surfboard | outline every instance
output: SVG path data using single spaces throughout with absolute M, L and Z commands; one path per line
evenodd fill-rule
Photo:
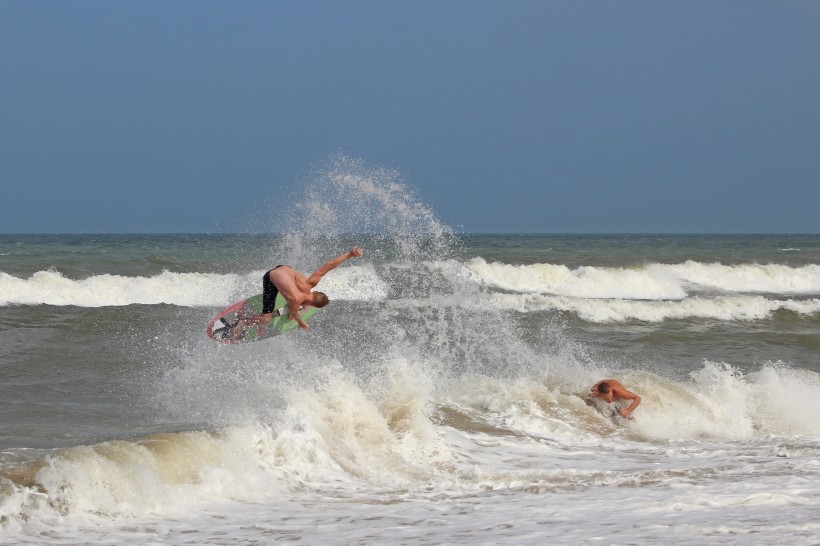
M 594 408 L 600 414 L 605 417 L 610 419 L 612 423 L 621 426 L 626 426 L 629 422 L 634 421 L 634 416 L 624 417 L 620 414 L 620 410 L 629 406 L 628 401 L 618 400 L 611 403 L 607 403 L 599 398 L 592 399 L 585 395 L 578 395 L 585 399 L 586 404 Z
M 262 314 L 263 295 L 259 294 L 235 303 L 219 312 L 207 327 L 207 335 L 212 339 L 218 342 L 228 344 L 254 342 L 287 332 L 299 327 L 297 322 L 289 318 L 289 310 L 287 302 L 281 294 L 277 295 L 274 305 L 273 317 L 269 324 L 250 325 L 236 340 L 232 339 L 234 329 L 240 319 Z M 310 306 L 300 308 L 300 315 L 306 322 L 317 312 L 318 308 Z

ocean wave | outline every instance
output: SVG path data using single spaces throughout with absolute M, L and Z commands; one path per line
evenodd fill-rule
M 514 265 L 496 262 L 488 263 L 482 258 L 473 258 L 465 266 L 488 286 L 503 290 L 524 293 L 545 293 L 582 298 L 606 298 L 656 300 L 683 299 L 693 292 L 718 291 L 729 293 L 757 293 L 795 295 L 820 294 L 820 265 L 810 265 L 799 267 L 771 264 L 766 265 L 752 264 L 728 265 L 690 261 L 679 264 L 649 264 L 631 268 L 583 267 L 572 269 L 564 265 L 543 263 L 527 265 Z
M 235 301 L 261 292 L 261 279 L 264 271 L 260 270 L 246 275 L 207 273 L 176 273 L 165 271 L 159 275 L 148 277 L 134 277 L 105 274 L 77 280 L 67 278 L 57 271 L 40 271 L 25 279 L 0 272 L 0 306 L 45 304 L 59 306 L 97 307 L 142 304 L 169 304 L 188 307 L 224 307 Z M 370 266 L 347 268 L 332 272 L 323 280 L 322 289 L 333 299 L 356 299 L 360 300 L 383 299 L 386 295 L 387 288 Z
M 761 296 L 692 297 L 682 300 L 658 301 L 645 301 L 622 299 L 589 299 L 531 294 L 494 294 L 488 301 L 491 308 L 517 311 L 527 313 L 549 311 L 557 311 L 574 313 L 583 320 L 595 323 L 623 322 L 632 320 L 650 322 L 691 318 L 711 319 L 729 321 L 751 321 L 769 318 L 778 310 L 790 311 L 799 315 L 812 315 L 820 313 L 820 299 L 795 300 L 791 299 L 772 299 Z
M 257 422 L 209 430 L 162 433 L 132 440 L 116 440 L 57 449 L 34 460 L 0 464 L 0 530 L 18 530 L 32 522 L 48 524 L 53 518 L 90 516 L 111 519 L 152 514 L 172 517 L 201 507 L 213 501 L 263 502 L 293 489 L 310 489 L 327 492 L 339 488 L 346 490 L 368 483 L 404 487 L 414 483 L 424 486 L 433 476 L 448 476 L 455 456 L 435 430 L 428 414 L 429 387 L 405 366 L 388 386 L 375 397 L 346 377 L 336 377 L 326 389 L 293 390 L 290 402 L 273 424 Z
M 585 404 L 582 395 L 606 370 L 594 370 L 511 380 L 476 377 L 434 383 L 404 362 L 397 362 L 386 374 L 361 387 L 343 373 L 335 375 L 323 388 L 292 391 L 288 404 L 274 424 L 251 423 L 210 431 L 181 431 L 58 449 L 30 461 L 0 464 L 0 530 L 45 532 L 56 521 L 67 525 L 75 518 L 112 520 L 149 515 L 174 517 L 201 510 L 212 502 L 237 501 L 261 504 L 292 490 L 313 491 L 323 496 L 360 489 L 405 491 L 407 495 L 448 495 L 530 485 L 549 488 L 600 485 L 599 465 L 613 457 L 604 447 L 632 439 L 642 440 L 631 445 L 657 455 L 657 444 L 645 441 L 690 440 L 689 444 L 661 444 L 665 462 L 711 456 L 714 440 L 750 440 L 776 435 L 819 435 L 820 429 L 814 416 L 820 409 L 820 375 L 770 364 L 758 372 L 745 375 L 727 364 L 707 362 L 687 380 L 674 381 L 646 372 L 623 371 L 618 376 L 644 400 L 627 427 L 617 425 Z M 544 464 L 508 465 L 506 459 L 521 460 L 521 453 L 537 455 Z M 658 478 L 642 470 L 622 476 L 623 484 Z M 744 448 L 724 443 L 724 451 Z
M 820 408 L 820 374 L 809 370 L 790 368 L 779 363 L 769 363 L 756 372 L 744 373 L 727 363 L 704 361 L 701 368 L 692 372 L 687 380 L 671 380 L 646 371 L 619 370 L 618 377 L 630 390 L 642 396 L 643 401 L 634 414 L 636 420 L 628 424 L 628 431 L 644 440 L 690 439 L 749 440 L 770 434 L 779 436 L 800 435 L 816 436 L 820 434 L 820 424 L 812 417 Z M 576 446 L 597 442 L 601 432 L 620 426 L 586 405 L 582 397 L 595 382 L 610 374 L 605 370 L 571 369 L 558 370 L 550 369 L 550 376 L 542 381 L 519 381 L 514 384 L 498 379 L 483 379 L 471 389 L 465 389 L 460 401 L 466 413 L 507 433 L 519 433 L 538 438 L 560 439 Z
M 562 265 L 538 264 L 525 266 L 491 263 L 478 258 L 465 263 L 452 260 L 428 262 L 410 272 L 406 268 L 390 267 L 377 270 L 371 263 L 335 269 L 322 281 L 321 288 L 333 300 L 384 302 L 387 306 L 436 307 L 458 306 L 471 310 L 492 312 L 512 310 L 527 313 L 556 311 L 573 313 L 583 320 L 595 323 L 621 322 L 633 320 L 651 322 L 691 318 L 746 321 L 766 319 L 781 309 L 805 316 L 820 313 L 820 299 L 806 297 L 820 281 L 820 268 L 812 266 L 801 267 L 703 264 L 692 262 L 676 265 L 654 264 L 634 269 L 587 267 L 572 270 Z M 40 271 L 25 280 L 0 272 L 0 305 L 40 305 L 92 307 L 165 304 L 189 307 L 222 307 L 261 291 L 261 270 L 246 274 L 186 273 L 165 272 L 151 277 L 130 277 L 105 274 L 74 281 L 55 271 Z

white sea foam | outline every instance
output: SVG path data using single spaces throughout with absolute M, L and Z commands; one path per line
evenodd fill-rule
M 770 434 L 820 436 L 820 423 L 813 416 L 820 412 L 820 374 L 805 370 L 795 370 L 778 363 L 765 366 L 757 372 L 745 374 L 730 364 L 705 361 L 700 369 L 691 373 L 689 381 L 673 381 L 648 372 L 623 370 L 618 371 L 619 379 L 643 398 L 634 422 L 629 423 L 628 430 L 654 442 L 670 439 L 752 440 Z M 581 397 L 594 382 L 612 373 L 604 369 L 576 369 L 557 375 L 553 370 L 541 380 L 519 379 L 512 383 L 500 379 L 481 378 L 471 385 L 460 385 L 456 400 L 462 405 L 475 409 L 477 415 L 502 429 L 565 442 L 576 447 L 600 443 L 600 429 L 596 422 L 610 426 L 609 421 L 584 403 Z
M 159 434 L 132 441 L 113 441 L 58 450 L 44 458 L 31 484 L 4 481 L 0 491 L 0 532 L 21 544 L 46 535 L 65 541 L 82 536 L 84 543 L 111 540 L 112 532 L 135 541 L 141 533 L 204 538 L 229 532 L 231 541 L 257 535 L 261 529 L 282 540 L 294 531 L 309 543 L 323 534 L 314 525 L 339 503 L 345 507 L 347 521 L 381 515 L 369 525 L 331 525 L 336 532 L 324 541 L 341 545 L 364 532 L 388 533 L 377 520 L 393 521 L 411 511 L 420 523 L 441 510 L 463 516 L 462 525 L 448 524 L 437 529 L 436 536 L 452 536 L 454 542 L 473 544 L 478 537 L 521 543 L 522 529 L 503 526 L 507 516 L 489 522 L 484 510 L 494 513 L 512 502 L 533 515 L 543 503 L 562 507 L 562 521 L 573 521 L 592 512 L 643 522 L 647 516 L 622 500 L 622 487 L 640 488 L 642 511 L 664 516 L 701 507 L 720 508 L 720 519 L 739 506 L 786 506 L 807 513 L 817 509 L 816 485 L 791 477 L 790 468 L 799 464 L 809 476 L 816 475 L 816 443 L 801 443 L 799 435 L 818 437 L 820 429 L 814 416 L 820 409 L 820 379 L 817 374 L 773 365 L 746 376 L 727 364 L 706 362 L 688 381 L 671 381 L 646 372 L 621 372 L 624 383 L 644 397 L 635 421 L 620 427 L 584 404 L 578 394 L 607 372 L 601 369 L 558 377 L 495 379 L 479 377 L 437 382 L 413 369 L 409 362 L 397 361 L 362 386 L 345 372 L 335 370 L 322 388 L 294 390 L 279 417 L 272 424 L 250 423 L 217 430 Z M 255 515 L 255 525 L 236 525 L 239 512 L 251 510 Z M 636 539 L 654 536 L 642 524 L 630 528 Z M 284 527 L 283 514 L 315 523 Z M 789 525 L 789 518 L 759 515 L 757 520 Z M 703 513 L 683 519 L 690 527 L 703 524 Z M 211 513 L 215 516 L 192 526 L 192 518 Z M 231 513 L 232 531 L 224 528 L 225 513 Z M 599 526 L 587 521 L 586 532 Z M 705 526 L 719 524 L 713 517 Z
M 335 376 L 329 385 L 319 390 L 294 390 L 290 395 L 290 402 L 273 425 L 254 423 L 212 431 L 158 434 L 134 441 L 114 441 L 57 450 L 43 460 L 32 484 L 6 482 L 0 493 L 0 530 L 22 529 L 28 520 L 48 527 L 64 515 L 81 519 L 115 519 L 151 515 L 178 517 L 216 501 L 262 502 L 305 487 L 325 492 L 354 489 L 368 483 L 383 487 L 406 487 L 422 484 L 439 473 L 448 471 L 455 457 L 429 421 L 429 385 L 414 376 L 404 364 L 398 364 L 386 378 L 375 378 L 367 391 L 380 393 L 370 397 L 345 374 Z
M 654 439 L 711 438 L 718 440 L 747 440 L 767 434 L 820 436 L 820 421 L 806 417 L 820 411 L 820 374 L 803 370 L 794 370 L 778 365 L 769 365 L 756 372 L 744 374 L 737 368 L 725 363 L 704 362 L 702 368 L 690 374 L 693 383 L 682 383 L 655 379 L 651 374 L 639 374 L 627 378 L 636 389 L 646 393 L 643 408 L 647 409 L 636 423 L 636 430 Z
M 482 258 L 474 258 L 466 266 L 489 286 L 504 290 L 528 293 L 545 293 L 585 298 L 666 299 L 681 299 L 686 296 L 686 292 L 677 277 L 661 266 L 651 266 L 631 269 L 583 267 L 574 270 L 564 265 L 545 264 L 513 265 L 494 262 L 489 264 Z
M 645 299 L 684 299 L 691 291 L 717 290 L 729 293 L 762 293 L 800 295 L 820 294 L 820 265 L 793 267 L 773 264 L 765 265 L 750 264 L 727 265 L 689 261 L 681 264 L 652 264 L 631 268 L 581 267 L 574 269 L 558 264 L 513 265 L 495 262 L 489 263 L 482 258 L 474 258 L 466 266 L 489 286 L 504 290 L 526 293 L 541 293 L 586 298 Z
M 545 296 L 537 294 L 494 294 L 483 302 L 475 302 L 476 305 L 487 304 L 494 309 L 504 309 L 527 313 L 541 311 L 560 311 L 574 313 L 584 320 L 597 323 L 622 322 L 632 320 L 651 322 L 660 322 L 673 319 L 700 318 L 733 321 L 750 321 L 768 318 L 777 310 L 787 310 L 802 315 L 811 315 L 820 313 L 820 299 L 816 298 L 807 300 L 773 299 L 761 296 L 739 296 L 693 297 L 678 301 L 648 301 L 617 299 L 588 299 L 553 296 Z
M 38 271 L 26 280 L 0 272 L 0 305 L 33 305 L 40 304 L 91 307 L 165 303 L 186 306 L 227 305 L 229 301 L 228 295 L 237 291 L 246 280 L 237 275 L 231 275 L 164 272 L 154 277 L 130 277 L 115 275 L 97 275 L 79 280 L 70 279 L 55 271 Z
M 728 265 L 688 261 L 683 264 L 666 266 L 659 266 L 669 269 L 685 283 L 698 287 L 712 288 L 728 292 L 740 292 L 784 294 L 820 294 L 820 266 L 815 264 L 798 267 L 792 267 L 776 264 L 750 264 Z
M 39 271 L 26 280 L 0 272 L 0 305 L 31 305 L 44 304 L 61 306 L 68 305 L 87 307 L 120 306 L 136 304 L 170 304 L 189 307 L 226 306 L 232 302 L 261 292 L 261 279 L 264 271 L 260 270 L 246 275 L 205 273 L 179 273 L 165 272 L 152 277 L 129 277 L 117 275 L 97 275 L 79 280 L 70 279 L 55 271 Z M 331 298 L 346 299 L 353 297 L 365 301 L 385 298 L 387 288 L 370 266 L 355 266 L 334 270 L 323 280 L 322 288 Z
M 524 293 L 495 292 L 490 294 L 475 293 L 436 297 L 436 305 L 454 305 L 472 309 L 529 312 L 558 311 L 574 313 L 584 320 L 601 323 L 635 320 L 653 322 L 694 317 L 721 320 L 758 320 L 771 317 L 777 310 L 786 310 L 802 315 L 820 314 L 820 298 L 797 299 L 725 292 L 687 297 L 680 285 L 668 279 L 671 266 L 633 271 L 589 268 L 574 272 L 563 266 L 514 266 L 484 263 L 479 258 L 466 266 L 452 260 L 426 263 L 424 267 L 471 285 L 492 284 L 496 287 Z M 261 271 L 244 275 L 204 273 L 165 273 L 152 277 L 129 277 L 113 275 L 99 275 L 80 280 L 69 279 L 54 271 L 40 271 L 25 280 L 0 272 L 0 305 L 71 305 L 85 307 L 119 306 L 137 304 L 168 304 L 190 307 L 219 307 L 261 291 Z M 321 287 L 333 300 L 384 301 L 391 307 L 424 306 L 424 299 L 394 300 L 388 298 L 391 293 L 390 281 L 371 264 L 366 262 L 333 270 L 323 281 Z M 525 285 L 545 287 L 549 284 L 553 290 L 525 291 Z M 540 284 L 532 282 L 535 277 L 541 279 Z M 755 278 L 747 272 L 741 276 Z

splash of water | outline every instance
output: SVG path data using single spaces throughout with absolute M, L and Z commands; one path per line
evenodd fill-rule
M 422 201 L 412 187 L 403 181 L 398 170 L 368 164 L 365 160 L 336 154 L 314 170 L 305 184 L 304 194 L 296 200 L 294 207 L 286 217 L 284 229 L 287 253 L 298 258 L 318 252 L 332 252 L 360 239 L 367 241 L 377 254 L 368 256 L 371 260 L 380 258 L 414 262 L 421 257 L 434 256 L 438 258 L 450 256 L 459 242 L 454 230 L 439 220 L 433 209 Z
M 435 385 L 469 375 L 515 376 L 530 368 L 544 368 L 543 359 L 523 340 L 514 316 L 506 309 L 496 309 L 487 304 L 487 290 L 455 256 L 459 241 L 456 232 L 439 220 L 431 207 L 424 203 L 395 170 L 370 165 L 362 160 L 336 154 L 315 171 L 286 217 L 276 216 L 285 230 L 271 263 L 288 263 L 307 273 L 357 243 L 366 248 L 364 257 L 347 262 L 323 278 L 320 288 L 327 291 L 333 303 L 323 310 L 308 332 L 296 332 L 265 342 L 221 351 L 205 342 L 182 356 L 184 364 L 168 372 L 158 386 L 165 405 L 195 421 L 225 424 L 245 418 L 271 420 L 287 403 L 289 392 L 328 383 L 323 370 L 344 370 L 353 374 L 360 386 L 372 383 L 373 378 L 390 373 L 391 364 L 400 360 Z M 346 287 L 341 295 L 339 285 Z

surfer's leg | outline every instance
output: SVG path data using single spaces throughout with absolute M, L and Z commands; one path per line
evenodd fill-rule
M 260 325 L 269 323 L 273 317 L 272 313 L 261 314 L 241 319 L 235 324 L 231 331 L 231 340 L 236 341 L 242 338 L 247 330 L 251 326 Z
M 263 293 L 263 306 L 260 314 L 239 319 L 230 331 L 230 337 L 232 341 L 236 341 L 242 338 L 247 329 L 252 325 L 265 324 L 272 320 L 272 314 L 275 301 L 278 291 L 270 279 L 270 270 L 264 274 L 262 279 Z
M 240 339 L 248 328 L 253 325 L 267 324 L 272 320 L 275 303 L 276 298 L 278 294 L 278 290 L 274 284 L 270 280 L 270 270 L 264 274 L 262 279 L 263 291 L 263 302 L 262 311 L 259 315 L 255 315 L 240 319 L 234 326 L 231 332 L 231 340 L 235 341 Z

